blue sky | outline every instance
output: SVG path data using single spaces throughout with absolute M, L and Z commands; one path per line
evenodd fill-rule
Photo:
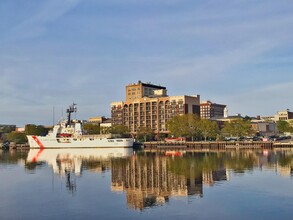
M 116 101 L 125 100 L 125 86 L 138 80 L 166 86 L 170 95 L 201 95 L 201 99 L 228 105 L 229 114 L 241 113 L 243 115 L 274 115 L 278 110 L 293 109 L 293 2 L 284 0 L 277 1 L 271 0 L 135 0 L 0 0 L 0 124 L 15 124 L 22 126 L 28 123 L 52 125 L 53 105 L 55 109 L 55 120 L 59 119 L 69 104 L 75 101 L 78 105 L 77 117 L 84 119 L 99 115 L 110 116 L 110 103 Z

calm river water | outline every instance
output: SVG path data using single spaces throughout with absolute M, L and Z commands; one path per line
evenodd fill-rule
M 116 149 L 91 149 L 61 150 L 0 151 L 0 220 L 31 219 L 128 219 L 170 219 L 246 219 L 293 219 L 293 151 L 257 151 L 203 152 L 175 154 L 134 152 L 130 150 Z

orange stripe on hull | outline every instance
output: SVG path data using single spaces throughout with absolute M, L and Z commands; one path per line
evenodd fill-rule
M 36 136 L 32 136 L 32 137 L 38 145 L 40 148 L 40 149 L 44 149 L 44 146 L 41 142 Z

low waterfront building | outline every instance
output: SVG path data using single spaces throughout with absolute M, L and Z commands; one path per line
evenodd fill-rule
M 112 120 L 113 119 L 109 118 L 107 119 L 101 123 L 100 124 L 100 133 L 105 134 L 110 133 L 110 130 L 112 126 Z
M 253 120 L 251 122 L 252 127 L 256 132 L 257 133 L 261 136 L 269 136 L 276 135 L 278 132 L 277 126 L 275 122 L 271 121 Z
M 103 116 L 98 116 L 96 117 L 92 117 L 88 119 L 86 123 L 88 123 L 98 125 L 100 126 L 100 133 L 102 134 L 106 134 L 110 133 L 110 129 L 112 125 L 111 120 L 111 118 L 107 118 Z
M 15 131 L 18 132 L 25 132 L 25 127 L 16 127 Z

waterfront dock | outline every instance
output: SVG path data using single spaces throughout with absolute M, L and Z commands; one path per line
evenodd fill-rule
M 277 149 L 293 149 L 293 141 L 287 142 L 277 142 L 271 141 L 265 142 L 261 141 L 245 142 L 241 141 L 235 142 L 222 141 L 218 142 L 174 142 L 156 141 L 151 142 L 144 142 L 143 147 L 144 151 L 167 151 L 171 150 L 194 151 L 217 151 L 240 150 L 255 150 L 264 149 L 268 150 Z M 18 144 L 12 143 L 9 145 L 9 149 L 29 149 L 29 144 Z M 134 148 L 141 148 L 135 145 L 134 145 Z
M 7 149 L 12 149 L 10 150 L 15 149 L 20 150 L 29 149 L 30 148 L 28 143 L 18 144 L 14 143 L 10 143 Z
M 241 141 L 235 142 L 228 142 L 224 141 L 218 142 L 162 142 L 144 142 L 144 150 L 149 151 L 166 151 L 173 150 L 196 151 L 216 151 L 239 150 L 253 150 L 264 149 L 269 150 L 277 148 L 293 148 L 293 142 L 289 142 L 283 143 L 270 141 L 266 142 L 261 141 L 245 142 Z

